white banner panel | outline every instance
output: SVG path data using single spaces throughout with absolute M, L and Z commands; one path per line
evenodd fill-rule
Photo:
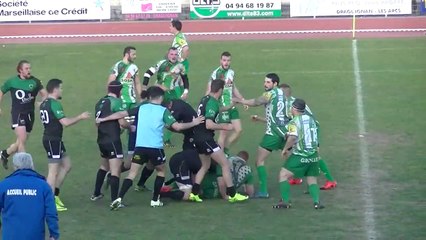
M 290 0 L 290 13 L 291 17 L 300 17 L 323 16 L 338 16 L 361 15 L 406 15 L 412 13 L 412 0 Z
M 39 21 L 62 20 L 85 20 L 106 19 L 110 19 L 110 0 L 0 0 L 0 21 Z
M 121 0 L 122 14 L 130 14 L 143 13 L 147 14 L 154 13 L 181 13 L 182 9 L 182 0 Z

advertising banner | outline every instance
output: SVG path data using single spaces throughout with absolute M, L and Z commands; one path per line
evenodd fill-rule
M 182 10 L 182 0 L 121 0 L 122 13 L 125 20 L 150 19 L 169 19 L 178 17 Z
M 111 12 L 109 0 L 33 0 L 0 0 L 0 22 L 17 21 L 40 21 L 63 20 L 87 20 L 106 19 L 110 19 L 110 12 Z
M 407 15 L 412 13 L 412 0 L 290 0 L 290 13 L 291 17 L 302 17 L 325 16 L 340 16 L 363 15 Z
M 193 19 L 218 18 L 273 18 L 281 16 L 281 0 L 190 0 L 190 18 Z

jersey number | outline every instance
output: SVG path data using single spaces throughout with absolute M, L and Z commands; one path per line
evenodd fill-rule
M 310 124 L 304 124 L 303 128 L 304 130 L 304 141 L 306 148 L 311 149 L 315 146 L 316 147 L 318 142 L 317 135 L 317 128 L 312 128 L 308 125 Z
M 203 104 L 200 104 L 198 107 L 197 111 L 197 115 L 200 116 L 201 116 L 201 109 L 203 106 Z
M 40 110 L 40 117 L 43 124 L 48 124 L 49 122 L 49 115 L 47 111 L 48 110 Z
M 99 112 L 96 112 L 95 119 L 98 119 L 100 117 L 101 113 L 101 111 L 97 111 Z

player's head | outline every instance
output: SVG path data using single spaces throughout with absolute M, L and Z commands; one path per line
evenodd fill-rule
M 298 99 L 298 98 L 293 102 L 291 111 L 294 116 L 299 115 L 305 112 L 306 104 L 304 100 L 302 99 Z
M 265 77 L 264 83 L 264 87 L 267 92 L 275 87 L 279 84 L 280 80 L 277 74 L 275 73 L 268 73 Z
M 228 52 L 226 51 L 221 54 L 221 58 L 220 63 L 222 68 L 225 69 L 229 69 L 229 68 L 231 64 L 231 54 Z
M 127 59 L 127 61 L 133 63 L 136 58 L 136 48 L 132 46 L 126 46 L 128 47 L 124 48 L 123 53 L 123 58 Z
M 181 31 L 182 29 L 182 23 L 181 21 L 177 19 L 173 19 L 170 24 L 170 29 L 171 33 L 175 34 Z
M 31 66 L 29 61 L 25 60 L 21 60 L 20 62 L 19 60 L 17 67 L 17 71 L 19 75 L 22 79 L 29 79 L 31 76 Z
M 46 86 L 46 91 L 47 89 L 48 94 L 56 98 L 57 99 L 61 99 L 62 97 L 62 80 L 58 79 L 53 79 L 49 80 Z
M 249 158 L 249 153 L 246 151 L 243 150 L 241 151 L 236 155 L 241 158 L 247 162 Z
M 154 102 L 161 104 L 163 101 L 165 92 L 164 91 L 164 90 L 157 86 L 152 86 L 147 89 L 148 93 L 148 95 L 149 101 Z
M 284 93 L 286 97 L 291 97 L 292 93 L 291 92 L 291 88 L 288 84 L 282 83 L 284 84 L 280 84 L 279 87 Z
M 121 95 L 122 85 L 119 81 L 115 80 L 113 81 L 111 81 L 108 85 L 108 93 L 114 94 L 118 99 Z
M 218 96 L 219 97 L 221 96 L 224 88 L 225 83 L 224 81 L 220 79 L 216 79 L 216 80 L 211 81 L 210 88 L 210 92 Z
M 167 54 L 167 58 L 170 62 L 175 63 L 177 62 L 178 58 L 178 49 L 174 47 L 170 47 Z

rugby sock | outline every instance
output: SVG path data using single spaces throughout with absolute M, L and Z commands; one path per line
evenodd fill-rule
M 119 177 L 115 176 L 110 175 L 112 176 L 110 178 L 111 194 L 111 201 L 113 201 L 118 198 L 119 184 Z
M 334 181 L 334 178 L 332 177 L 328 168 L 327 165 L 323 159 L 320 159 L 319 162 L 319 167 L 320 169 L 324 174 L 327 180 L 332 181 Z
M 163 198 L 170 198 L 174 200 L 182 200 L 184 196 L 185 193 L 179 190 L 175 191 L 165 192 L 160 193 L 160 196 Z
M 314 202 L 314 203 L 318 203 L 319 201 L 319 196 L 320 190 L 318 184 L 313 184 L 309 185 L 309 192 Z
M 160 191 L 164 183 L 165 177 L 161 176 L 157 176 L 155 180 L 154 187 L 153 196 L 152 200 L 155 201 L 157 201 L 159 199 Z
M 130 188 L 132 186 L 133 182 L 131 179 L 125 178 L 122 185 L 119 195 L 120 198 L 123 198 L 126 193 Z
M 59 196 L 60 190 L 59 188 L 55 188 L 55 194 L 54 192 L 55 196 Z
M 121 173 L 128 172 L 126 171 L 130 170 L 130 168 L 126 168 L 124 164 L 125 163 L 122 163 L 121 168 Z
M 236 193 L 236 190 L 234 186 L 230 186 L 232 187 L 227 187 L 226 192 L 227 195 L 231 197 L 234 197 Z
M 258 166 L 257 169 L 259 180 L 259 184 L 260 192 L 267 193 L 267 175 L 265 166 Z
M 290 185 L 288 181 L 286 180 L 287 181 L 283 181 L 279 183 L 280 187 L 280 191 L 282 199 L 284 203 L 289 203 L 290 195 Z
M 141 176 L 139 180 L 137 185 L 140 186 L 144 186 L 147 180 L 152 174 L 154 171 L 154 169 L 151 170 L 149 169 L 145 166 L 142 171 Z
M 192 188 L 192 192 L 194 195 L 198 195 L 200 191 L 200 184 L 194 183 Z
M 95 189 L 94 194 L 95 196 L 99 196 L 101 193 L 101 188 L 103 184 L 105 177 L 107 173 L 108 172 L 102 169 L 98 169 L 97 175 L 95 183 Z

